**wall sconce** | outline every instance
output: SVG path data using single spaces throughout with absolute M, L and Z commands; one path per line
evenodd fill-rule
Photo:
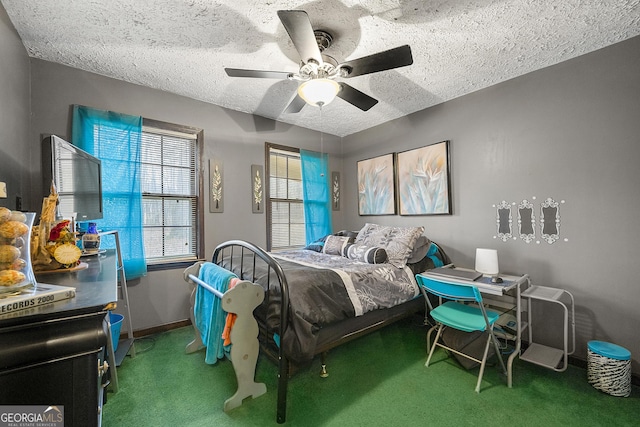
M 499 268 L 497 250 L 491 249 L 476 248 L 475 271 L 491 276 L 493 283 L 501 283 L 502 279 L 498 276 L 499 272 Z
M 333 80 L 325 78 L 318 78 L 309 80 L 299 85 L 298 90 L 298 94 L 304 101 L 313 106 L 321 107 L 327 105 L 334 100 L 340 89 L 339 84 Z

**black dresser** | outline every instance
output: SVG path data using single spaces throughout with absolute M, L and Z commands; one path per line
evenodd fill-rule
M 76 287 L 76 297 L 0 316 L 0 405 L 42 405 L 64 407 L 64 427 L 87 427 L 100 425 L 103 396 L 103 379 L 106 372 L 105 361 L 107 338 L 106 316 L 109 309 L 114 309 L 117 302 L 117 259 L 115 250 L 109 250 L 102 254 L 80 259 L 89 267 L 73 272 L 55 273 L 37 276 L 37 282 Z

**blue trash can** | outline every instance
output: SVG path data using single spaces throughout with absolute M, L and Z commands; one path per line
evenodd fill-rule
M 124 316 L 113 312 L 109 312 L 109 320 L 111 327 L 111 335 L 113 348 L 114 352 L 116 351 L 118 346 L 120 335 L 123 320 Z
M 587 370 L 588 382 L 595 388 L 613 396 L 628 397 L 631 392 L 631 352 L 625 348 L 618 345 L 606 342 L 593 340 L 588 342 L 588 351 Z

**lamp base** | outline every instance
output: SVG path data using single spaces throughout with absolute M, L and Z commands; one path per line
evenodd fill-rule
M 497 276 L 493 276 L 491 280 L 492 283 L 501 283 L 503 282 L 502 278 L 501 278 Z

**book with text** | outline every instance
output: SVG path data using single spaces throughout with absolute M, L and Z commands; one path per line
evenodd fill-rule
M 14 312 L 58 301 L 75 297 L 76 293 L 76 289 L 72 287 L 38 283 L 35 288 L 26 289 L 15 293 L 0 295 L 0 315 Z

